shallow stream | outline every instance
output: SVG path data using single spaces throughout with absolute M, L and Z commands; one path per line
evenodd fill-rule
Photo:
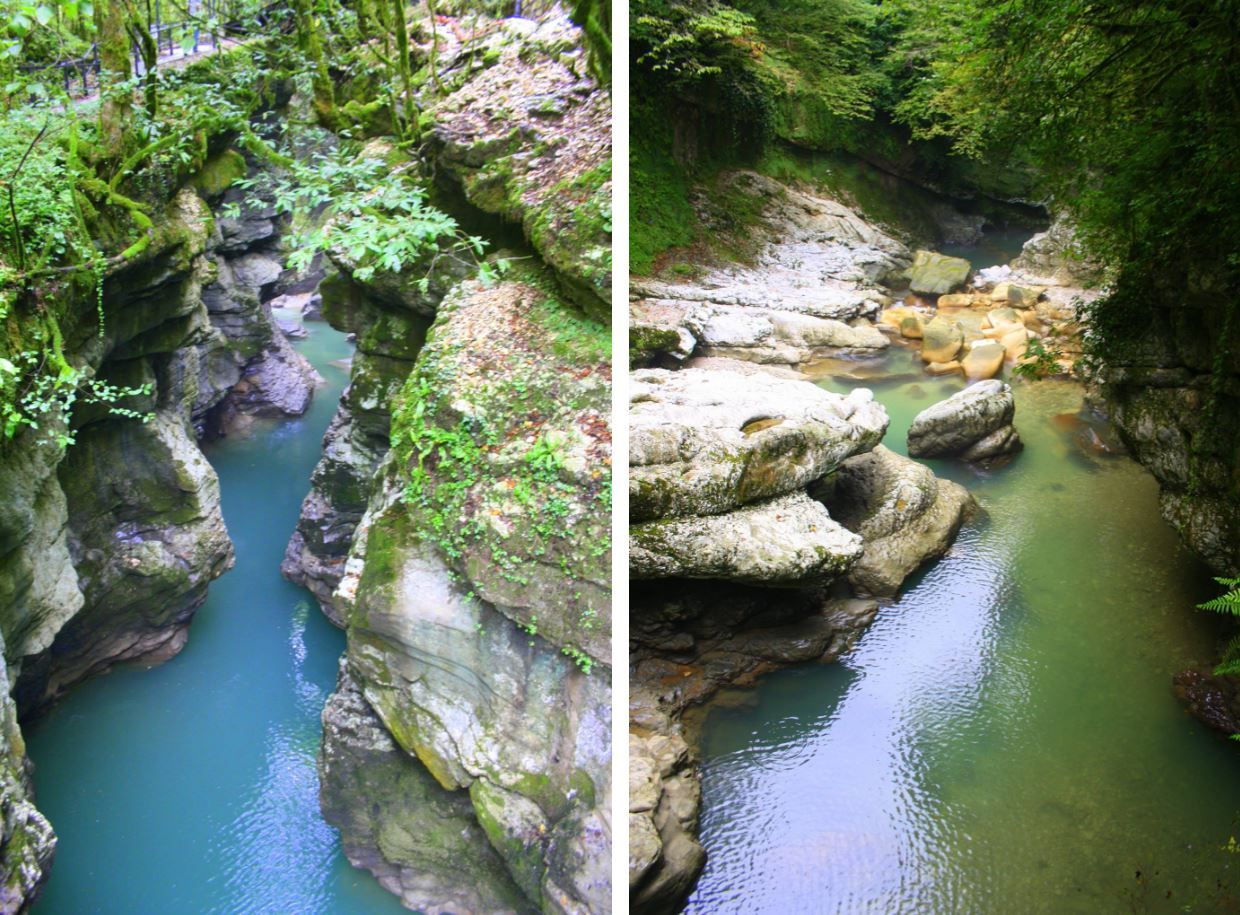
M 1094 454 L 1077 444 L 1083 430 L 1067 417 L 1081 406 L 1081 388 L 1068 382 L 1016 383 L 1016 424 L 1027 448 L 1007 466 L 984 472 L 950 461 L 927 461 L 936 473 L 966 485 L 987 514 L 966 525 L 948 556 L 915 574 L 840 664 L 800 666 L 766 676 L 754 690 L 725 695 L 705 719 L 702 838 L 710 860 L 687 910 L 692 913 L 1085 913 L 1237 910 L 1232 877 L 1240 858 L 1222 848 L 1240 829 L 1240 749 L 1185 714 L 1170 690 L 1175 671 L 1213 658 L 1221 623 L 1192 607 L 1214 591 L 1208 571 L 1191 557 L 1159 515 L 1154 479 L 1128 458 Z M 887 447 L 905 454 L 905 434 L 914 414 L 961 388 L 964 381 L 931 379 L 912 350 L 895 346 L 870 377 L 823 381 L 830 390 L 869 386 L 892 415 Z
M 224 519 L 236 549 L 236 567 L 211 585 L 207 602 L 194 618 L 185 650 L 165 665 L 149 670 L 125 668 L 79 686 L 46 716 L 25 730 L 34 763 L 37 802 L 60 839 L 48 884 L 34 910 L 40 915 L 240 915 L 247 912 L 280 915 L 379 915 L 406 911 L 368 874 L 351 867 L 342 854 L 336 832 L 319 817 L 316 763 L 322 706 L 333 687 L 345 636 L 326 621 L 309 593 L 280 577 L 279 565 L 320 453 L 321 440 L 348 378 L 344 362 L 352 351 L 344 336 L 320 321 L 306 324 L 310 337 L 294 344 L 326 378 L 305 417 L 261 422 L 204 449 L 220 477 Z

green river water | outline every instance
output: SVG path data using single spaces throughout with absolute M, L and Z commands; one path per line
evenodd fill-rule
M 405 911 L 369 874 L 353 869 L 343 857 L 336 833 L 319 816 L 315 759 L 320 737 L 320 713 L 334 682 L 345 639 L 322 615 L 310 594 L 280 578 L 279 564 L 320 453 L 321 440 L 348 376 L 340 362 L 352 352 L 343 335 L 318 322 L 306 324 L 311 336 L 295 344 L 326 379 L 307 414 L 295 420 L 260 422 L 251 430 L 209 445 L 205 451 L 220 476 L 224 518 L 238 554 L 235 568 L 211 585 L 207 604 L 196 614 L 184 652 L 151 671 L 129 667 L 79 686 L 49 714 L 26 729 L 29 752 L 34 761 L 37 802 L 55 828 L 60 840 L 49 881 L 34 911 L 40 915 L 241 915 L 380 915 Z
M 1159 515 L 1156 483 L 1130 459 L 1087 455 L 1054 417 L 1079 410 L 1082 390 L 1069 382 L 1016 383 L 1016 424 L 1027 448 L 1007 466 L 984 472 L 949 461 L 927 461 L 937 474 L 960 481 L 974 493 L 987 515 L 966 525 L 948 556 L 917 573 L 840 664 L 792 667 L 764 678 L 754 690 L 728 693 L 708 712 L 703 729 L 703 838 L 710 860 L 686 911 L 693 913 L 1000 913 L 1221 912 L 1237 910 L 1234 874 L 1240 858 L 1223 847 L 1240 829 L 1240 748 L 1186 715 L 1171 692 L 1175 671 L 1213 658 L 1222 622 L 1192 607 L 1215 590 L 1207 570 L 1191 557 Z M 894 346 L 873 378 L 822 382 L 833 391 L 869 386 L 892 415 L 887 446 L 904 454 L 906 430 L 917 412 L 963 387 L 963 379 L 937 380 L 923 374 L 916 353 Z

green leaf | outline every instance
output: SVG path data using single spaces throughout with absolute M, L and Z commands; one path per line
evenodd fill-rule
M 35 11 L 35 16 L 40 25 L 46 26 L 53 20 L 53 11 L 48 7 L 44 5 L 39 5 Z

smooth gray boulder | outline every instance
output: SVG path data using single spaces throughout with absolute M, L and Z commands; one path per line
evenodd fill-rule
M 824 500 L 833 518 L 864 541 L 862 554 L 849 573 L 849 580 L 859 592 L 876 596 L 891 596 L 897 593 L 904 580 L 923 563 L 946 553 L 964 520 L 976 509 L 976 502 L 963 486 L 936 477 L 928 467 L 880 446 L 870 453 L 849 458 L 816 496 Z
M 916 416 L 908 432 L 908 454 L 915 457 L 959 456 L 970 461 L 984 460 L 1017 450 L 1022 444 L 1012 423 L 1015 409 L 1014 399 L 1010 386 L 995 378 L 971 385 L 953 396 L 930 407 Z
M 751 502 L 798 490 L 828 473 L 850 456 L 870 450 L 881 440 L 889 421 L 885 410 L 867 389 L 858 389 L 845 396 L 830 393 L 809 382 L 715 369 L 687 369 L 675 372 L 651 369 L 632 372 L 630 408 L 630 519 L 634 522 L 670 517 L 719 514 Z
M 862 540 L 833 520 L 825 507 L 799 491 L 719 515 L 652 521 L 630 527 L 630 576 L 640 579 L 680 577 L 726 580 L 770 586 L 803 586 L 826 582 L 848 570 L 862 554 Z

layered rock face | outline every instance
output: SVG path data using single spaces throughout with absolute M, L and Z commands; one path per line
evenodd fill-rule
M 748 684 L 763 673 L 791 663 L 838 658 L 875 617 L 878 597 L 892 597 L 917 566 L 944 553 L 975 504 L 966 491 L 880 446 L 888 414 L 864 387 L 840 397 L 804 379 L 821 365 L 848 373 L 851 360 L 879 355 L 889 342 L 871 321 L 890 302 L 875 283 L 901 273 L 912 259 L 904 246 L 834 201 L 745 172 L 731 177 L 737 189 L 760 199 L 759 253 L 752 264 L 702 267 L 693 281 L 638 281 L 633 309 L 633 362 L 644 367 L 631 372 L 629 568 L 631 581 L 629 887 L 634 912 L 678 912 L 706 860 L 697 836 L 700 789 L 692 711 L 727 686 Z
M 723 357 L 768 365 L 792 366 L 831 356 L 871 354 L 884 350 L 889 341 L 865 319 L 875 317 L 888 300 L 876 283 L 909 263 L 910 251 L 899 241 L 834 200 L 782 184 L 752 172 L 741 171 L 725 177 L 735 192 L 755 198 L 762 219 L 753 231 L 760 250 L 752 264 L 705 267 L 693 281 L 634 280 L 630 327 L 639 363 L 646 364 L 664 355 L 681 361 L 688 356 Z
M 354 533 L 375 488 L 375 472 L 391 444 L 391 402 L 411 372 L 444 287 L 463 272 L 463 266 L 447 259 L 438 281 L 424 294 L 412 287 L 405 301 L 388 293 L 374 293 L 337 268 L 331 268 L 320 289 L 323 300 L 323 317 L 339 329 L 357 335 L 349 386 L 323 439 L 323 456 L 313 472 L 311 485 L 280 570 L 287 578 L 313 591 L 326 615 L 338 625 L 344 626 L 331 595 L 341 580 Z
M 1100 373 L 1101 390 L 1110 416 L 1132 456 L 1152 473 L 1160 484 L 1162 514 L 1198 555 L 1220 574 L 1233 575 L 1240 571 L 1240 496 L 1235 471 L 1240 433 L 1240 357 L 1229 343 L 1225 312 L 1217 307 L 1217 291 L 1193 290 L 1168 294 L 1140 342 L 1105 366 Z
M 535 254 L 496 281 L 463 280 L 475 265 L 446 258 L 361 278 L 345 252 L 334 251 L 322 289 L 324 318 L 358 337 L 350 378 L 282 568 L 310 588 L 349 639 L 338 688 L 324 711 L 320 807 L 355 865 L 369 870 L 410 909 L 431 912 L 605 912 L 610 907 L 610 332 L 602 321 L 610 280 L 610 118 L 607 97 L 588 77 L 580 33 L 555 9 L 538 22 L 511 18 L 476 30 L 439 26 L 442 94 L 427 85 L 423 102 L 435 121 L 428 168 L 469 204 L 521 227 Z M 422 165 L 391 157 L 396 171 Z
M 674 910 L 691 887 L 705 859 L 695 834 L 700 791 L 694 757 L 680 722 L 681 714 L 724 686 L 785 663 L 838 653 L 873 614 L 876 605 L 829 598 L 828 588 L 856 564 L 864 551 L 861 539 L 843 527 L 805 489 L 878 444 L 887 426 L 887 415 L 864 388 L 843 398 L 804 381 L 716 368 L 689 368 L 674 372 L 651 369 L 633 372 L 630 409 L 630 575 L 634 580 L 630 611 L 633 644 L 630 716 L 630 891 L 635 911 Z M 770 587 L 789 589 L 773 601 Z
M 0 449 L 0 605 L 5 650 L 4 751 L 0 756 L 0 805 L 4 810 L 5 911 L 21 910 L 41 883 L 55 845 L 51 830 L 29 802 L 25 756 L 15 716 L 36 714 L 78 682 L 123 661 L 161 662 L 183 647 L 191 617 L 205 599 L 208 583 L 232 565 L 232 548 L 220 513 L 218 480 L 196 443 L 227 401 L 230 414 L 274 415 L 303 413 L 314 388 L 313 372 L 291 351 L 262 302 L 269 281 L 245 273 L 260 243 L 273 252 L 278 228 L 241 239 L 216 222 L 204 194 L 217 203 L 246 163 L 230 150 L 216 159 L 232 163 L 221 180 L 181 187 L 155 216 L 154 236 L 149 250 L 106 276 L 100 304 L 92 291 L 64 303 L 65 354 L 83 372 L 116 386 L 150 391 L 125 398 L 119 405 L 140 415 L 118 415 L 104 405 L 79 401 L 71 416 L 73 444 L 61 448 L 55 423 L 24 432 Z
M 904 580 L 926 561 L 942 556 L 952 544 L 962 523 L 977 509 L 975 500 L 960 484 L 938 478 L 925 466 L 878 445 L 873 451 L 846 460 L 835 474 L 814 488 L 813 495 L 826 504 L 832 516 L 863 543 L 861 555 L 848 572 L 848 580 L 858 594 L 882 597 L 895 596 Z
M 464 282 L 442 302 L 430 335 L 405 386 L 393 430 L 394 450 L 383 462 L 331 603 L 348 632 L 347 673 L 412 767 L 433 785 L 440 803 L 466 806 L 524 896 L 524 906 L 549 911 L 602 911 L 608 907 L 610 830 L 610 721 L 607 502 L 610 458 L 607 413 L 606 329 L 579 318 L 578 332 L 596 335 L 595 365 L 581 360 L 587 354 L 543 323 L 572 315 L 539 287 L 509 280 L 493 288 Z M 356 771 L 356 778 L 323 782 L 324 814 L 341 830 L 352 861 L 381 875 L 392 869 L 437 879 L 444 850 L 380 843 L 335 811 L 399 805 L 396 782 L 365 788 L 362 755 L 349 764 L 328 727 L 321 765 Z M 420 442 L 451 439 L 463 460 L 421 453 Z M 418 910 L 431 903 L 416 883 L 400 890 L 404 903 Z M 539 348 L 558 339 L 561 352 Z
M 483 912 L 531 912 L 529 903 L 515 883 L 477 821 L 467 795 L 459 792 L 445 792 L 425 768 L 410 757 L 395 741 L 362 694 L 345 663 L 341 664 L 340 680 L 323 713 L 324 747 L 320 765 L 324 817 L 338 826 L 346 854 L 352 862 L 373 872 L 385 888 L 427 913 Z M 338 804 L 339 799 L 357 796 L 382 796 L 387 803 L 381 805 Z M 433 866 L 408 867 L 401 862 L 433 862 Z M 390 849 L 386 858 L 379 848 Z

